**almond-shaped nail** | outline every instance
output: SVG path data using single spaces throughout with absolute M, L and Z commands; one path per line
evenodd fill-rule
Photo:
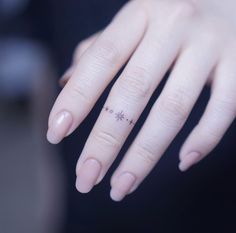
M 59 143 L 67 134 L 72 124 L 72 120 L 73 121 L 71 113 L 70 113 L 66 111 L 62 111 L 56 115 L 49 126 L 47 133 L 47 138 L 50 143 L 55 144 Z
M 202 156 L 201 155 L 200 153 L 196 152 L 192 152 L 188 154 L 182 159 L 182 160 L 179 165 L 179 169 L 182 171 L 186 171 L 195 164 L 199 162 L 200 161 Z
M 128 172 L 124 172 L 126 173 L 121 174 L 117 179 L 111 190 L 110 195 L 112 199 L 112 200 L 117 201 L 121 201 L 129 192 L 132 188 L 136 180 L 136 177 L 132 174 Z
M 97 180 L 100 174 L 102 168 L 100 163 L 95 159 L 87 159 L 80 168 L 77 175 L 76 183 L 76 187 L 78 191 L 82 193 L 89 193 L 96 183 Z

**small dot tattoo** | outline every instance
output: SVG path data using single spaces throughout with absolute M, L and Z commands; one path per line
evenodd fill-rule
M 130 125 L 134 124 L 134 122 L 135 121 L 131 120 L 129 122 Z

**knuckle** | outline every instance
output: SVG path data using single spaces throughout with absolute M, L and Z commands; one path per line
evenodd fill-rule
M 148 11 L 150 7 L 150 5 L 148 1 L 138 0 L 134 0 L 129 3 L 132 4 L 133 2 L 133 6 L 137 16 L 138 16 L 140 20 L 141 19 L 147 20 L 148 16 Z
M 140 143 L 136 145 L 135 152 L 137 156 L 142 160 L 140 161 L 146 162 L 144 163 L 152 165 L 155 164 L 157 161 L 157 156 L 155 152 L 150 148 L 153 148 L 149 145 L 144 143 Z
M 196 12 L 196 5 L 193 0 L 177 0 L 175 4 L 173 13 L 174 15 L 175 16 L 182 19 L 183 18 L 188 18 L 188 19 L 194 16 Z
M 127 94 L 129 98 L 132 98 L 136 100 L 144 99 L 148 96 L 149 96 L 151 91 L 151 87 L 150 78 L 148 73 L 146 69 L 139 67 L 135 67 L 126 72 L 118 81 L 118 83 L 121 89 L 126 96 Z
M 125 16 L 124 17 L 125 20 L 127 16 L 130 16 L 130 12 L 133 12 L 133 16 L 137 17 L 136 18 L 136 20 L 141 20 L 141 22 L 146 22 L 147 18 L 148 18 L 146 10 L 149 6 L 151 4 L 145 4 L 149 1 L 145 0 L 146 1 L 140 0 L 133 0 L 129 1 L 124 5 L 122 9 L 115 17 L 115 19 L 119 17 Z
M 74 98 L 79 98 L 85 101 L 86 102 L 91 103 L 92 101 L 92 97 L 87 93 L 89 92 L 85 90 L 89 90 L 89 84 L 85 82 L 82 84 L 83 83 L 77 84 L 79 83 L 75 82 L 70 89 L 70 94 L 74 102 Z
M 77 58 L 79 58 L 81 54 L 83 49 L 83 44 L 82 46 L 83 42 L 82 42 L 78 45 L 77 46 L 75 49 L 73 56 L 73 60 L 75 60 L 75 61 L 79 59 Z
M 222 39 L 224 37 L 217 37 L 220 31 L 218 26 L 218 28 L 214 25 L 211 23 L 207 23 L 209 24 L 206 24 L 201 28 L 198 29 L 199 36 L 199 40 L 203 41 L 204 45 L 209 47 L 207 48 L 210 49 L 211 52 L 218 52 L 221 47 Z
M 231 97 L 228 92 L 228 97 L 222 97 L 217 99 L 216 97 L 216 101 L 217 101 L 216 107 L 216 111 L 218 111 L 220 113 L 234 113 L 232 114 L 236 116 L 236 106 L 235 99 L 236 101 L 236 96 L 234 93 Z
M 120 147 L 121 143 L 119 139 L 113 134 L 104 130 L 100 130 L 102 129 L 98 130 L 93 134 L 93 137 L 103 146 L 109 147 L 116 148 Z
M 86 50 L 88 48 L 88 44 L 87 40 L 80 42 L 75 49 L 73 56 L 73 61 L 76 61 L 74 62 L 78 61 L 78 60 L 81 56 Z
M 79 50 L 84 50 L 89 46 L 90 42 L 90 38 L 84 40 L 79 44 L 78 49 Z
M 92 52 L 91 55 L 95 57 L 100 63 L 104 63 L 104 62 L 108 65 L 109 65 L 113 66 L 119 62 L 121 56 L 119 51 L 115 44 L 111 40 L 107 39 L 101 39 L 100 41 L 96 42 Z
M 178 126 L 183 124 L 186 120 L 188 116 L 189 112 L 189 97 L 183 92 L 179 90 L 173 92 L 169 95 L 164 97 L 160 100 L 160 110 L 162 113 L 163 117 L 163 121 L 170 126 Z

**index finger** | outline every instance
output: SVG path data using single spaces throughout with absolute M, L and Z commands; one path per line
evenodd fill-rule
M 96 41 L 84 54 L 81 58 L 71 78 L 65 87 L 59 95 L 51 111 L 49 118 L 49 127 L 47 135 L 48 140 L 52 143 L 58 143 L 66 136 L 73 132 L 84 119 L 91 110 L 95 103 L 106 87 L 116 74 L 127 61 L 141 40 L 146 28 L 146 19 L 145 12 L 133 2 L 131 2 L 124 7 L 121 11 L 99 37 Z

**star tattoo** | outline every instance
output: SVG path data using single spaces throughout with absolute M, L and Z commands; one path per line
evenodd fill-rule
M 113 115 L 114 113 L 114 116 L 117 122 L 121 121 L 125 121 L 130 125 L 134 125 L 135 123 L 133 119 L 126 118 L 128 117 L 125 115 L 123 110 L 122 110 L 119 112 L 115 112 L 113 109 L 108 106 L 105 106 L 103 107 L 106 112 L 108 112 L 108 113 Z
M 123 120 L 125 117 L 123 111 L 116 113 L 115 116 L 117 121 L 123 121 Z

